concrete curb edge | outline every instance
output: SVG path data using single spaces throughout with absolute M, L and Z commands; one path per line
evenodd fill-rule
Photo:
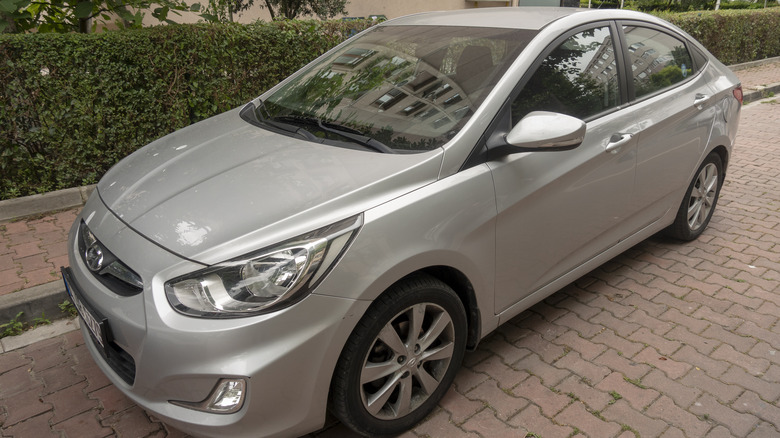
M 8 294 L 0 296 L 0 323 L 5 323 L 14 319 L 21 312 L 25 312 L 20 316 L 19 321 L 28 322 L 32 322 L 34 318 L 43 317 L 50 320 L 60 319 L 70 316 L 66 313 L 64 313 L 59 309 L 59 304 L 68 299 L 64 284 L 61 280 L 56 281 L 32 287 Z

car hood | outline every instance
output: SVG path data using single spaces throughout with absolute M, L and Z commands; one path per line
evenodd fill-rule
M 295 236 L 361 212 L 434 181 L 438 175 L 443 153 L 442 149 L 418 154 L 385 154 L 318 144 L 292 138 L 251 125 L 240 118 L 238 110 L 233 110 L 170 134 L 133 153 L 111 169 L 98 184 L 98 193 L 104 204 L 128 226 L 159 245 L 183 257 L 206 264 L 212 264 Z

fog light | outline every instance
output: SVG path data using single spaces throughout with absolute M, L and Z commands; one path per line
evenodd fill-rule
M 242 408 L 246 394 L 246 383 L 244 379 L 221 379 L 206 399 L 200 402 L 170 401 L 172 404 L 196 410 L 213 413 L 226 414 L 234 413 Z

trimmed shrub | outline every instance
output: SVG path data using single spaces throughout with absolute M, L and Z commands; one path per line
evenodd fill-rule
M 93 183 L 118 160 L 151 141 L 175 130 L 247 102 L 357 31 L 368 28 L 372 21 L 283 21 L 247 25 L 229 24 L 175 25 L 89 35 L 79 34 L 29 34 L 0 36 L 0 80 L 2 86 L 0 112 L 0 200 Z
M 729 65 L 773 57 L 780 56 L 780 39 L 777 32 L 780 27 L 780 8 L 768 8 L 757 10 L 737 10 L 689 12 L 677 14 L 667 13 L 655 14 L 684 30 L 699 41 L 716 57 L 725 64 Z
M 0 200 L 94 183 L 118 160 L 153 140 L 182 127 L 238 106 L 257 96 L 351 34 L 369 27 L 373 21 L 287 21 L 247 25 L 231 24 L 174 25 L 90 35 L 78 34 L 42 34 L 0 35 Z M 780 39 L 775 31 L 780 27 L 780 8 L 657 14 L 694 36 L 725 64 L 733 64 L 780 55 Z

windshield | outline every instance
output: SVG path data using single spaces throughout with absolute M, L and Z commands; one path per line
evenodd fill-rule
M 367 139 L 396 152 L 426 151 L 439 147 L 455 135 L 470 117 L 512 62 L 538 31 L 466 27 L 402 26 L 378 26 L 318 62 L 266 98 L 263 107 L 263 119 L 301 127 L 290 131 L 297 134 L 304 129 L 310 141 L 312 135 L 324 143 L 336 144 L 353 142 L 353 137 L 359 137 L 367 146 Z

